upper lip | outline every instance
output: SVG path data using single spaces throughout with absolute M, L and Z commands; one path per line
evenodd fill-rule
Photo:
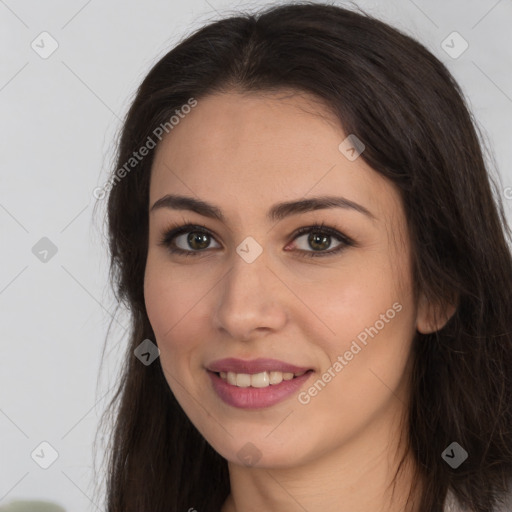
M 306 372 L 312 368 L 301 367 L 281 361 L 273 359 L 261 358 L 250 360 L 245 360 L 234 358 L 226 358 L 224 359 L 216 360 L 208 365 L 207 369 L 213 372 L 229 372 L 251 374 L 255 374 L 263 372 L 278 371 L 285 373 L 299 373 Z

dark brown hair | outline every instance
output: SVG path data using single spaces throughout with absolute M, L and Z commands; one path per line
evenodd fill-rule
M 417 333 L 413 342 L 414 365 L 412 374 L 407 443 L 417 463 L 417 481 L 422 483 L 421 512 L 441 512 L 449 487 L 464 506 L 475 512 L 490 512 L 503 497 L 512 471 L 512 262 L 509 244 L 510 233 L 495 185 L 485 165 L 477 129 L 461 90 L 444 65 L 417 41 L 369 15 L 315 2 L 276 6 L 257 15 L 241 14 L 208 24 L 177 45 L 154 66 L 140 86 L 124 122 L 118 146 L 116 169 L 120 169 L 160 126 L 193 97 L 198 101 L 213 92 L 294 90 L 315 95 L 338 117 L 346 134 L 356 134 L 367 147 L 360 157 L 398 187 L 405 208 L 413 254 L 415 289 L 423 291 L 430 301 L 451 301 L 457 296 L 457 310 L 443 329 L 429 336 Z M 108 455 L 108 512 L 158 512 L 185 511 L 192 507 L 201 512 L 218 512 L 230 491 L 227 464 L 203 439 L 176 401 L 163 374 L 159 359 L 146 368 L 133 354 L 134 349 L 146 338 L 155 339 L 144 304 L 143 283 L 148 241 L 148 191 L 154 150 L 111 187 L 108 199 L 108 235 L 111 258 L 111 278 L 117 299 L 129 309 L 131 324 L 123 375 L 104 418 L 114 419 Z M 470 454 L 461 466 L 453 470 L 440 455 L 455 440 Z

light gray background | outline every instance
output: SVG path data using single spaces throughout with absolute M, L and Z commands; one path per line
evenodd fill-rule
M 115 304 L 107 282 L 108 260 L 99 222 L 93 223 L 94 188 L 104 183 L 113 162 L 114 138 L 135 90 L 151 66 L 183 36 L 207 22 L 242 8 L 255 9 L 271 2 L 239 3 L 221 0 L 157 1 L 33 1 L 0 0 L 0 116 L 2 128 L 0 142 L 0 217 L 2 257 L 0 269 L 0 506 L 16 499 L 49 499 L 75 512 L 102 509 L 102 502 L 93 496 L 94 483 L 101 480 L 101 448 L 98 453 L 100 474 L 94 480 L 92 444 L 98 421 L 114 384 L 124 346 L 123 338 L 126 315 L 118 317 L 106 351 L 103 371 L 99 373 L 104 339 Z M 508 0 L 434 0 L 357 1 L 357 5 L 420 40 L 449 67 L 463 89 L 492 152 L 502 181 L 501 190 L 509 219 L 512 215 L 512 159 L 510 120 L 512 116 L 512 3 Z M 30 456 L 43 440 L 51 444 L 60 456 L 48 469 L 41 469 Z M 469 48 L 455 60 L 440 45 L 455 30 L 469 43 Z M 45 60 L 30 45 L 45 30 L 58 42 L 58 49 Z M 36 258 L 31 249 L 44 236 L 54 243 L 59 251 L 45 263 Z M 102 219 L 103 199 L 97 218 Z

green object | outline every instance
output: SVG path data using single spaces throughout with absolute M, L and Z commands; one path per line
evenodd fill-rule
M 14 501 L 8 504 L 0 506 L 0 512 L 66 512 L 65 509 L 58 505 L 57 504 L 45 501 Z

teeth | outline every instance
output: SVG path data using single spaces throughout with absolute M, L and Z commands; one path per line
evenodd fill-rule
M 269 376 L 268 372 L 264 372 L 256 374 L 250 376 L 250 385 L 253 387 L 259 388 L 268 387 L 270 384 Z M 238 382 L 238 378 L 237 376 L 237 380 Z
M 236 376 L 236 386 L 239 387 L 247 387 L 251 386 L 251 375 L 247 374 L 235 374 Z
M 271 371 L 269 380 L 271 385 L 275 385 L 281 383 L 283 379 L 283 373 L 278 371 Z
M 239 374 L 232 372 L 220 372 L 220 377 L 231 385 L 244 388 L 249 387 L 262 388 L 279 384 L 284 380 L 289 380 L 302 375 L 307 372 L 301 372 L 296 374 L 289 372 L 272 371 L 268 372 L 266 371 L 255 374 Z

